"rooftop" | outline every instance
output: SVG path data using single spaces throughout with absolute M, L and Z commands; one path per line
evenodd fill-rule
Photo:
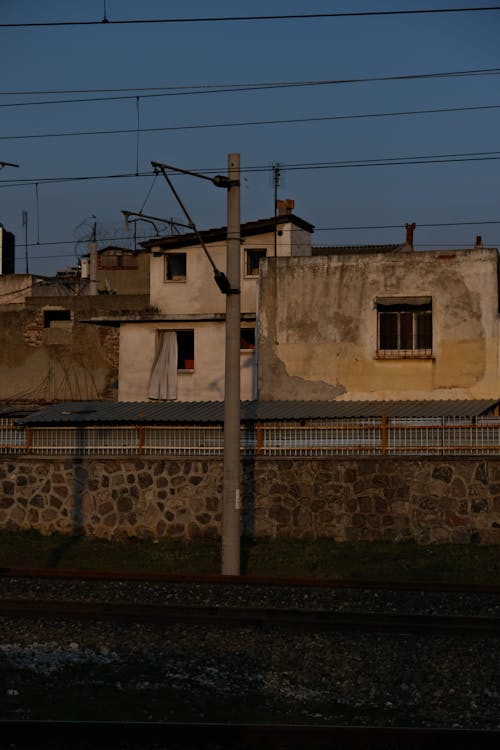
M 403 244 L 384 244 L 380 245 L 324 246 L 312 246 L 312 256 L 325 255 L 363 255 L 385 253 L 390 253 L 402 251 L 412 251 L 411 247 Z
M 298 217 L 293 214 L 287 214 L 274 217 L 241 224 L 241 238 L 275 231 L 274 230 L 275 226 L 291 223 L 300 228 L 312 233 L 314 229 L 313 225 Z M 193 232 L 172 236 L 160 237 L 146 241 L 141 244 L 143 248 L 148 249 L 159 248 L 165 250 L 194 245 L 199 245 L 198 236 Z M 224 241 L 227 237 L 227 227 L 225 226 L 200 231 L 199 234 L 206 243 Z
M 329 419 L 350 418 L 354 419 L 386 416 L 395 418 L 431 418 L 464 417 L 469 418 L 491 414 L 498 408 L 500 400 L 429 400 L 423 401 L 250 401 L 241 403 L 241 418 L 243 422 L 264 421 L 293 421 L 309 419 Z M 222 424 L 224 419 L 224 402 L 112 402 L 94 401 L 90 402 L 65 402 L 48 406 L 38 411 L 19 417 L 18 422 L 27 426 L 61 425 L 132 424 L 147 424 L 154 425 L 178 423 L 203 423 Z

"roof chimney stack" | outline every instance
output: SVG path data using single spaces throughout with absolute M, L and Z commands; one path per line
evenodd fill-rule
M 406 232 L 406 245 L 410 246 L 413 251 L 413 239 L 414 231 L 416 227 L 416 225 L 413 221 L 413 223 L 407 223 L 405 224 Z
M 278 216 L 282 216 L 291 214 L 295 206 L 294 200 L 290 199 L 283 200 L 276 200 L 276 207 L 278 211 Z
M 476 235 L 475 248 L 481 248 L 483 247 L 482 236 L 478 235 L 477 237 Z

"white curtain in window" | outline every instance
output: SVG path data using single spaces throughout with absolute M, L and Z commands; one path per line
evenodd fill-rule
M 158 331 L 157 345 L 148 388 L 148 397 L 152 399 L 163 400 L 175 400 L 177 396 L 177 372 L 178 356 L 177 335 L 175 331 Z

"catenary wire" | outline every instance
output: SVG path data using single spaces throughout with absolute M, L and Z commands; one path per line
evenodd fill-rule
M 469 221 L 426 223 L 418 223 L 418 229 L 459 226 L 500 225 L 500 220 L 471 220 Z M 315 227 L 313 232 L 334 231 L 361 230 L 402 229 L 402 224 L 394 225 L 365 225 L 322 227 Z M 84 240 L 70 239 L 72 240 L 59 240 L 28 243 L 28 247 L 63 245 L 72 244 Z M 100 243 L 105 242 L 131 240 L 131 235 L 123 235 L 98 238 Z M 37 256 L 37 258 L 46 257 L 61 257 L 59 256 Z
M 134 97 L 141 92 L 167 92 L 181 90 L 203 90 L 224 89 L 245 86 L 260 88 L 270 86 L 295 86 L 355 83 L 378 81 L 421 78 L 431 78 L 492 75 L 496 75 L 500 72 L 500 68 L 481 68 L 452 71 L 420 73 L 377 77 L 369 77 L 342 79 L 326 79 L 297 81 L 279 81 L 237 82 L 214 84 L 174 84 L 163 86 L 74 89 L 45 89 L 0 91 L 0 96 L 29 95 L 79 94 L 88 93 L 120 93 L 127 92 Z
M 230 84 L 215 84 L 211 86 L 204 85 L 200 88 L 187 85 L 180 90 L 166 91 L 160 93 L 142 94 L 140 98 L 154 98 L 242 92 L 295 88 L 386 82 L 418 80 L 430 80 L 450 78 L 500 75 L 500 68 L 490 68 L 486 69 L 475 69 L 459 71 L 439 72 L 385 76 L 377 76 L 358 78 L 278 82 Z M 126 95 L 49 100 L 45 101 L 15 102 L 4 103 L 0 104 L 0 108 L 50 105 L 59 104 L 132 100 L 137 98 L 137 92 Z M 130 91 L 136 91 L 140 89 L 131 89 Z
M 111 20 L 106 15 L 100 20 L 91 20 L 23 22 L 0 23 L 0 28 L 25 28 L 83 26 L 167 24 L 216 23 L 235 23 L 261 21 L 318 20 L 332 18 L 352 18 L 373 17 L 402 16 L 411 15 L 492 12 L 500 10 L 500 6 L 495 6 L 436 8 L 396 10 L 331 12 L 327 13 L 283 14 L 261 15 L 223 16 L 180 18 L 130 19 Z
M 424 164 L 445 164 L 457 162 L 472 162 L 496 160 L 500 160 L 500 151 L 488 151 L 484 152 L 470 152 L 446 154 L 397 157 L 381 157 L 374 159 L 354 160 L 330 162 L 280 164 L 280 168 L 284 171 L 312 171 L 322 169 L 355 168 L 362 168 L 390 166 L 400 166 Z M 11 187 L 23 187 L 28 185 L 65 183 L 79 181 L 122 179 L 153 176 L 154 171 L 147 171 L 136 174 L 135 172 L 116 174 L 77 176 L 46 178 L 36 178 L 8 180 L 0 180 L 0 188 Z M 248 174 L 266 172 L 270 169 L 269 165 L 257 165 L 242 168 L 241 173 Z M 202 174 L 219 174 L 223 168 L 218 169 L 200 169 L 194 170 Z
M 59 259 L 60 260 L 71 258 L 75 259 L 79 257 L 75 252 L 71 253 L 64 253 L 52 255 L 44 255 L 30 256 L 30 262 L 35 262 L 43 260 Z M 430 247 L 437 250 L 441 248 L 466 249 L 459 246 L 459 243 L 442 243 L 438 242 L 434 243 L 424 243 L 414 242 L 414 248 L 425 247 Z M 496 241 L 488 242 L 488 248 L 497 248 L 500 246 L 500 242 Z M 315 247 L 328 247 L 331 245 L 320 246 L 322 245 L 315 245 Z M 268 247 L 268 245 L 262 245 L 262 247 Z M 351 246 L 355 248 L 356 244 Z M 343 243 L 344 246 L 347 243 Z
M 366 113 L 310 117 L 269 120 L 213 123 L 145 128 L 136 128 L 66 132 L 16 135 L 8 135 L 0 136 L 0 140 L 18 140 L 73 137 L 119 135 L 161 132 L 239 127 L 266 126 L 282 124 L 298 124 L 361 119 L 378 118 L 388 118 L 393 117 L 462 112 L 500 109 L 500 104 L 493 104 L 489 105 L 482 105 L 427 109 L 376 113 Z

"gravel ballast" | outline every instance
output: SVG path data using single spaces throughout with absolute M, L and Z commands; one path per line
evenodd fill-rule
M 293 631 L 268 626 L 264 627 L 94 622 L 0 617 L 0 670 L 4 687 L 2 718 L 130 719 L 164 721 L 180 720 L 285 721 L 371 725 L 402 725 L 500 729 L 500 678 L 499 639 L 475 636 Z M 12 579 L 0 579 L 0 597 L 90 601 L 106 601 L 299 608 L 392 613 L 498 615 L 498 595 L 484 594 L 275 587 L 156 583 Z

